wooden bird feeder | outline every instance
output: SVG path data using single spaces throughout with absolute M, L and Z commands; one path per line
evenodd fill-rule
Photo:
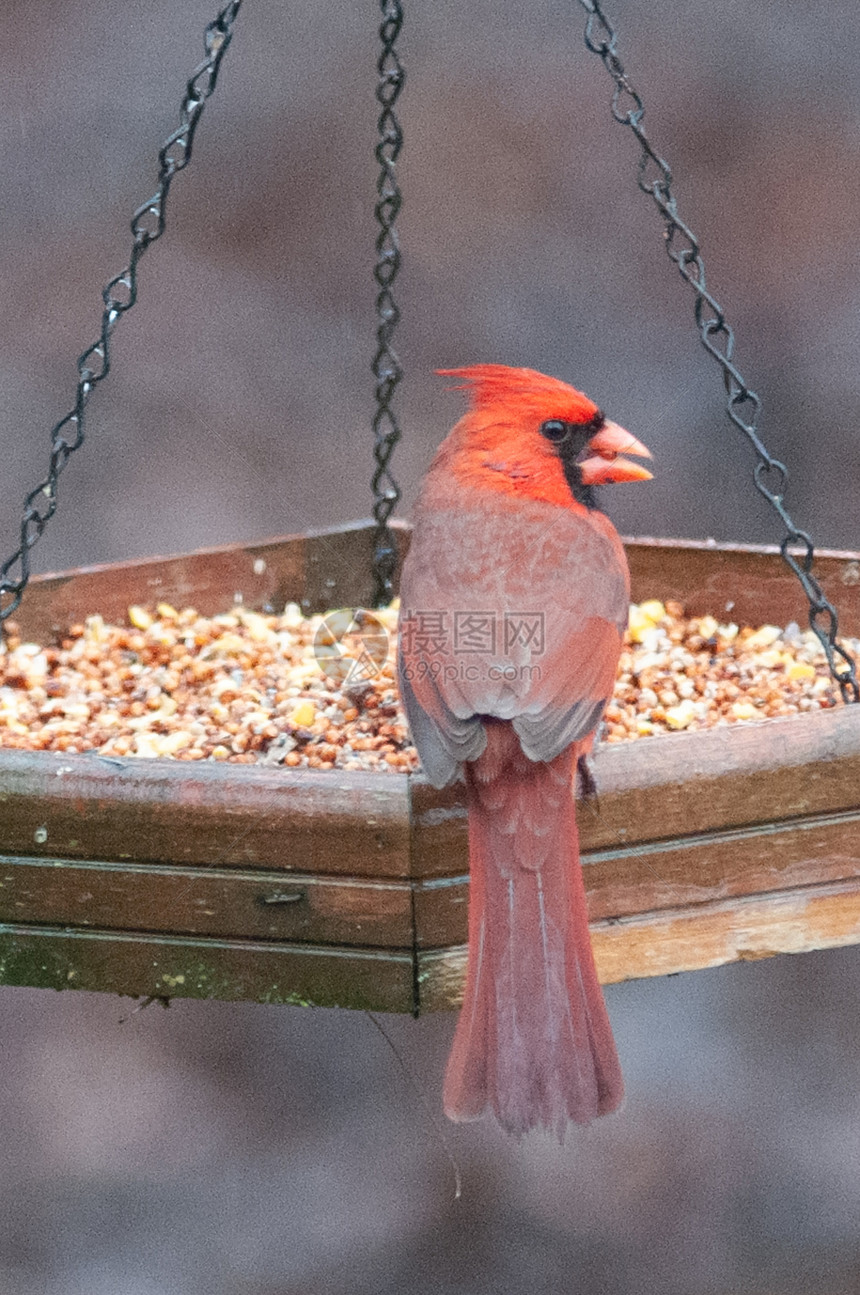
M 212 998 L 422 1012 L 458 1005 L 466 960 L 467 842 L 462 787 L 436 791 L 420 775 L 288 769 L 0 750 L 0 984 L 105 990 L 139 996 Z M 830 711 L 607 745 L 595 757 L 600 801 L 580 808 L 583 859 L 597 966 L 604 983 L 860 942 L 860 708 L 840 706 Z M 50 636 L 91 611 L 122 618 L 130 604 L 165 600 L 209 615 L 228 610 L 238 594 L 249 609 L 297 601 L 310 611 L 368 602 L 373 526 L 360 524 L 344 529 L 211 549 L 179 557 L 91 567 L 35 579 L 16 617 L 26 638 Z M 632 539 L 626 543 L 635 598 L 678 599 L 692 614 L 784 624 L 803 615 L 803 594 L 775 548 Z M 860 554 L 821 552 L 815 566 L 828 596 L 839 600 L 846 633 L 860 633 Z M 409 529 L 395 528 L 402 555 Z
M 466 955 L 467 841 L 462 787 L 436 791 L 419 775 L 292 769 L 0 750 L 0 984 L 111 991 L 135 996 L 211 998 L 421 1012 L 459 1003 Z M 595 758 L 600 801 L 583 804 L 579 817 L 595 954 L 603 982 L 696 969 L 737 960 L 860 942 L 860 705 L 805 715 L 605 746 Z M 387 461 L 399 433 L 389 405 L 400 367 L 389 345 L 398 313 L 390 293 L 400 256 L 393 226 L 400 200 L 394 168 L 402 137 L 392 109 L 404 77 L 394 49 L 401 18 L 399 0 L 382 0 L 377 265 L 376 523 L 203 551 L 185 556 L 92 567 L 33 579 L 15 615 L 25 638 L 46 641 L 92 612 L 123 619 L 130 605 L 164 601 L 209 615 L 230 610 L 237 598 L 250 610 L 298 602 L 308 611 L 371 605 L 389 586 L 387 520 L 397 498 Z M 130 264 L 105 287 L 101 338 L 78 359 L 77 404 L 53 431 L 49 474 L 26 498 L 21 547 L 0 572 L 13 611 L 29 578 L 29 551 L 57 507 L 57 477 L 82 442 L 85 405 L 109 371 L 111 330 L 136 299 L 138 259 L 163 233 L 168 188 L 190 159 L 193 138 L 242 1 L 231 0 L 206 30 L 206 58 L 187 83 L 179 125 L 159 151 L 159 189 L 134 213 Z M 634 599 L 677 599 L 690 613 L 749 623 L 803 621 L 810 608 L 776 548 L 633 539 L 627 543 Z M 676 214 L 670 171 L 643 134 L 640 99 L 624 76 L 609 20 L 589 4 L 585 41 L 616 82 L 612 114 L 634 132 L 643 151 L 638 183 L 656 201 L 666 226 L 666 250 L 696 296 L 700 338 L 724 371 L 728 416 L 756 443 L 756 485 L 786 520 L 780 489 L 786 470 L 765 454 L 752 429 L 758 403 L 731 362 L 731 332 L 709 292 L 696 240 Z M 840 605 L 843 633 L 860 634 L 860 554 L 823 552 L 814 567 L 824 593 Z M 402 559 L 409 529 L 392 525 Z

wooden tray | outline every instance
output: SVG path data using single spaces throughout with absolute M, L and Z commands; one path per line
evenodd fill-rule
M 0 750 L 0 983 L 111 991 L 133 995 L 238 999 L 416 1012 L 458 1005 L 464 971 L 468 882 L 465 816 L 461 788 L 434 791 L 419 774 L 328 772 Z M 580 823 L 595 952 L 604 982 L 709 967 L 723 962 L 860 942 L 860 707 L 607 746 L 596 756 L 600 804 L 581 807 Z M 130 604 L 162 600 L 214 615 L 240 599 L 249 607 L 279 609 L 290 599 L 313 611 L 368 603 L 372 528 L 362 523 L 344 529 L 208 550 L 183 556 L 87 568 L 34 580 L 16 617 L 26 637 L 46 638 L 92 612 L 123 618 Z M 751 623 L 805 621 L 803 594 L 773 548 L 633 539 L 626 542 L 635 598 L 678 598 L 691 611 Z M 852 553 L 821 553 L 815 568 L 848 633 L 860 634 L 860 557 Z M 409 531 L 398 526 L 398 542 L 405 548 Z

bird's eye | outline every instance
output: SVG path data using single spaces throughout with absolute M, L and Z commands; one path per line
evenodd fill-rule
M 552 442 L 557 444 L 565 440 L 571 430 L 571 425 L 560 420 L 548 420 L 543 422 L 540 428 L 541 434 Z

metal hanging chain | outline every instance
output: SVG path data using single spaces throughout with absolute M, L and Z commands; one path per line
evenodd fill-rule
M 380 0 L 383 21 L 378 31 L 383 47 L 377 63 L 378 79 L 376 97 L 382 108 L 378 121 L 379 140 L 374 154 L 380 167 L 374 216 L 381 227 L 375 243 L 377 258 L 373 274 L 379 289 L 376 297 L 377 329 L 377 348 L 371 366 L 376 379 L 376 410 L 372 423 L 376 467 L 371 482 L 374 499 L 373 514 L 376 524 L 373 563 L 375 606 L 389 602 L 393 594 L 393 579 L 397 558 L 396 545 L 388 521 L 400 498 L 401 492 L 389 468 L 390 459 L 401 433 L 391 402 L 403 374 L 400 362 L 392 347 L 392 338 L 401 314 L 391 291 L 402 261 L 395 223 L 403 200 L 396 176 L 396 164 L 403 142 L 402 130 L 394 109 L 406 78 L 395 45 L 401 31 L 403 16 L 400 0 Z
M 698 239 L 678 214 L 672 187 L 672 169 L 656 151 L 643 128 L 644 108 L 642 97 L 632 86 L 617 51 L 616 33 L 597 0 L 578 0 L 586 12 L 585 42 L 588 49 L 599 56 L 615 84 L 611 108 L 615 120 L 631 129 L 641 148 L 638 182 L 640 190 L 652 198 L 665 222 L 665 246 L 682 277 L 695 291 L 695 317 L 703 346 L 722 369 L 727 398 L 725 407 L 730 421 L 748 438 L 758 458 L 754 471 L 754 486 L 778 514 L 787 531 L 779 547 L 784 560 L 799 579 L 809 602 L 809 624 L 824 648 L 831 675 L 839 686 L 844 701 L 860 702 L 860 692 L 854 659 L 838 641 L 838 615 L 812 572 L 814 549 L 810 536 L 795 525 L 783 502 L 789 474 L 784 464 L 772 457 L 759 437 L 756 426 L 761 407 L 760 398 L 748 386 L 733 361 L 734 335 L 721 307 L 706 286 L 705 270 Z M 790 552 L 791 547 L 803 549 L 800 555 Z
M 25 498 L 18 550 L 0 567 L 0 625 L 18 608 L 31 574 L 30 552 L 58 507 L 58 479 L 72 453 L 84 443 L 84 409 L 95 386 L 106 377 L 110 369 L 110 338 L 117 321 L 134 305 L 137 297 L 137 266 L 143 254 L 164 232 L 166 201 L 174 176 L 188 165 L 191 158 L 194 136 L 206 102 L 214 91 L 221 62 L 233 36 L 233 26 L 243 0 L 232 0 L 204 30 L 206 57 L 189 78 L 180 110 L 180 126 L 167 137 L 158 154 L 159 174 L 155 195 L 135 210 L 131 224 L 133 244 L 129 266 L 109 281 L 102 294 L 104 304 L 100 337 L 77 360 L 78 380 L 75 407 L 52 429 L 50 462 L 46 478 Z

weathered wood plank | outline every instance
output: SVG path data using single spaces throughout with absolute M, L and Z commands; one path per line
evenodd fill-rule
M 228 612 L 237 600 L 257 609 L 268 605 L 281 611 L 287 601 L 300 602 L 304 592 L 305 570 L 305 537 L 292 536 L 273 543 L 226 545 L 175 556 L 140 559 L 118 563 L 93 565 L 62 573 L 47 573 L 32 580 L 14 618 L 25 636 L 50 642 L 55 634 L 96 611 L 107 620 L 124 623 L 130 603 L 149 604 L 164 601 L 179 607 L 195 607 L 203 616 Z
M 814 814 L 836 813 L 860 807 L 860 707 L 840 706 L 830 711 L 671 735 L 603 747 L 599 755 L 599 792 L 597 805 L 584 805 L 579 819 L 585 849 L 591 850 L 638 841 L 656 840 Z
M 860 809 L 860 707 L 839 707 L 831 711 L 688 733 L 681 733 L 600 747 L 595 758 L 598 793 L 597 802 L 580 802 L 578 817 L 583 856 L 596 850 L 608 850 L 751 825 Z M 467 824 L 462 784 L 436 791 L 419 775 L 411 779 L 414 875 L 419 878 L 461 875 L 467 867 Z
M 709 833 L 646 845 L 627 846 L 583 855 L 583 867 L 591 922 L 708 902 L 860 877 L 860 809 L 842 814 L 751 826 L 720 833 Z M 468 876 L 424 880 L 415 887 L 416 941 L 419 948 L 432 949 L 465 942 L 467 934 Z
M 603 984 L 709 968 L 737 961 L 850 945 L 860 942 L 860 879 L 838 882 L 673 909 L 621 919 L 597 921 L 590 928 L 599 976 Z M 452 1009 L 460 1006 L 467 956 L 466 946 L 419 953 L 418 978 L 421 1012 Z
M 0 984 L 112 992 L 134 996 L 174 997 L 249 1001 L 310 1006 L 334 1006 L 366 1010 L 409 1012 L 413 1006 L 413 967 L 411 950 L 387 951 L 305 946 L 263 941 L 250 942 L 129 933 L 70 930 L 53 927 L 0 925 Z
M 0 856 L 0 922 L 26 923 L 213 936 L 326 944 L 407 948 L 412 942 L 412 893 L 408 883 L 351 878 L 337 879 L 272 871 L 182 867 Z
M 345 774 L 201 763 L 105 759 L 91 754 L 73 756 L 10 750 L 0 753 L 0 853 L 76 859 L 281 869 L 322 875 L 338 874 L 388 878 L 409 876 L 409 848 L 406 779 L 396 774 L 353 773 Z
M 755 960 L 783 953 L 797 953 L 852 944 L 860 942 L 860 880 L 854 879 L 760 895 L 749 895 L 707 905 L 698 905 L 618 920 L 595 923 L 592 929 L 596 963 L 603 984 L 683 970 L 697 970 L 743 960 Z
M 832 816 L 819 816 L 682 838 L 676 841 L 591 854 L 585 857 L 585 875 L 592 921 L 717 900 L 844 880 L 860 879 L 860 810 Z
M 106 619 L 123 622 L 131 603 L 150 604 L 165 600 L 178 608 L 192 606 L 205 616 L 228 612 L 237 602 L 254 609 L 280 611 L 290 600 L 314 612 L 334 607 L 367 605 L 372 598 L 371 558 L 374 523 L 360 521 L 344 527 L 326 529 L 250 543 L 238 543 L 202 549 L 187 554 L 155 557 L 86 567 L 34 577 L 14 618 L 25 636 L 51 642 L 55 634 L 96 611 Z M 408 527 L 396 521 L 392 529 L 403 550 L 408 546 Z

